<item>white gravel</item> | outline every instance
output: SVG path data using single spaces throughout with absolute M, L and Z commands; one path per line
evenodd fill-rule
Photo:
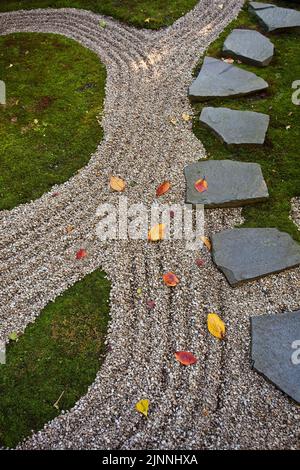
M 112 348 L 91 387 L 73 409 L 54 420 L 19 446 L 28 449 L 65 449 L 72 448 L 123 449 L 298 448 L 300 408 L 250 368 L 250 320 L 251 315 L 280 312 L 300 307 L 300 270 L 296 269 L 231 289 L 212 263 L 206 249 L 200 255 L 208 261 L 202 269 L 194 265 L 199 253 L 186 251 L 183 242 L 163 242 L 155 246 L 139 241 L 100 243 L 95 236 L 96 207 L 106 201 L 117 203 L 118 195 L 108 190 L 109 175 L 114 174 L 139 184 L 126 189 L 130 202 L 152 203 L 157 185 L 167 178 L 173 182 L 173 190 L 163 197 L 165 201 L 180 202 L 184 200 L 183 166 L 205 156 L 204 148 L 191 131 L 191 124 L 180 119 L 183 112 L 192 112 L 187 96 L 187 88 L 192 79 L 192 70 L 205 49 L 237 14 L 244 0 L 202 0 L 195 9 L 168 29 L 157 32 L 135 30 L 108 19 L 105 30 L 98 27 L 100 16 L 87 12 L 69 9 L 0 14 L 0 32 L 33 31 L 60 33 L 75 39 L 96 52 L 108 68 L 104 122 L 105 138 L 87 165 L 75 177 L 34 202 L 0 214 L 0 252 L 1 274 L 0 311 L 1 337 L 6 338 L 10 331 L 23 331 L 28 323 L 33 321 L 44 306 L 77 280 L 101 265 L 112 281 L 110 323 L 108 341 Z M 206 213 L 207 235 L 241 222 L 240 209 L 210 211 Z M 206 332 L 206 314 L 211 311 L 219 313 L 228 325 L 227 341 L 220 343 Z M 173 352 L 180 349 L 191 350 L 200 359 L 194 367 L 183 368 L 174 360 Z M 160 275 L 167 270 L 173 270 L 180 276 L 181 282 L 173 291 L 163 286 Z M 140 398 L 149 398 L 151 404 L 148 421 L 134 411 L 134 405 Z M 80 262 L 73 258 L 80 247 L 88 249 L 88 257 Z M 149 298 L 156 300 L 156 308 L 151 311 L 144 305 Z M 69 223 L 77 228 L 68 236 L 64 230 Z M 170 123 L 169 116 L 178 118 L 177 126 Z M 143 290 L 140 297 L 136 293 L 140 286 Z M 50 195 L 54 192 L 60 192 L 56 198 Z
M 300 197 L 296 198 L 293 198 L 291 201 L 291 208 L 290 219 L 294 221 L 298 228 L 299 231 L 300 229 Z

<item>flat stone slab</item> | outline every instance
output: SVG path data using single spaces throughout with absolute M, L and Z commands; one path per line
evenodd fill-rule
M 300 404 L 300 310 L 294 312 L 277 315 L 270 315 L 256 316 L 251 318 L 252 345 L 252 356 L 253 366 L 255 370 L 262 374 L 280 389 Z
M 204 107 L 200 116 L 200 121 L 215 133 L 221 140 L 227 144 L 262 144 L 264 143 L 269 124 L 270 119 L 268 115 L 255 112 L 233 110 L 226 108 L 222 108 Z
M 249 7 L 249 11 L 255 15 L 263 25 L 267 31 L 274 31 L 284 29 L 292 28 L 296 28 L 300 27 L 300 12 L 296 10 L 278 7 L 276 5 L 264 3 L 256 2 L 250 2 Z
M 236 286 L 244 282 L 260 278 L 264 276 L 282 271 L 300 265 L 300 245 L 293 240 L 288 233 L 281 232 L 274 228 L 243 228 L 239 229 L 231 229 L 223 231 L 212 236 L 212 254 L 213 260 L 217 266 L 224 274 L 231 286 Z
M 227 207 L 235 207 L 263 201 L 268 198 L 268 190 L 259 164 L 253 163 L 236 162 L 229 160 L 209 160 L 211 161 L 196 162 L 184 168 L 187 188 L 186 195 L 186 203 L 195 204 L 203 204 L 206 208 Z M 195 187 L 195 183 L 200 179 L 205 179 L 207 184 L 207 189 L 203 192 L 199 192 Z
M 210 57 L 206 57 L 198 76 L 189 88 L 189 96 L 192 101 L 200 101 L 205 99 L 219 97 L 242 96 L 268 89 L 268 83 L 264 80 L 253 73 L 244 70 L 220 60 Z
M 250 64 L 263 67 L 269 65 L 274 55 L 274 46 L 270 40 L 260 33 L 254 30 L 234 29 L 224 42 L 223 49 L 223 53 L 227 56 L 233 57 Z

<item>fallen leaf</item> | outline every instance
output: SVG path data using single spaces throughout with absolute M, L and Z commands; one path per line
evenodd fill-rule
M 16 123 L 18 120 L 18 118 L 14 116 L 14 117 L 11 118 L 11 122 L 14 123 Z
M 53 404 L 53 407 L 57 409 L 58 410 L 59 410 L 59 406 L 58 406 L 60 401 L 63 396 L 65 392 L 64 390 L 60 395 L 56 402 Z
M 170 214 L 169 212 L 170 218 L 174 218 L 175 216 L 175 212 L 172 210 L 170 210 Z
M 234 59 L 232 58 L 225 58 L 227 59 L 222 59 L 225 63 L 232 64 L 234 63 Z
M 183 351 L 179 351 L 175 353 L 175 356 L 176 360 L 180 362 L 181 364 L 186 366 L 194 364 L 197 362 L 197 358 L 190 352 Z
M 165 235 L 165 231 L 166 227 L 165 224 L 158 224 L 154 226 L 153 226 L 148 233 L 148 241 L 156 242 L 164 239 Z
M 164 194 L 169 191 L 169 190 L 171 186 L 169 181 L 164 181 L 156 190 L 156 196 L 158 197 Z
M 51 196 L 53 197 L 57 197 L 59 194 L 59 192 L 55 192 L 54 194 L 53 192 Z
M 141 399 L 135 406 L 136 410 L 142 414 L 146 417 L 148 416 L 149 404 L 149 400 L 147 399 Z
M 207 324 L 209 332 L 215 337 L 222 340 L 225 336 L 226 328 L 224 323 L 218 315 L 214 313 L 210 313 L 207 317 Z
M 291 125 L 287 125 L 286 128 L 286 130 L 289 130 L 291 127 Z
M 147 18 L 143 21 L 146 23 L 149 23 L 151 19 L 152 18 Z
M 69 233 L 70 233 L 74 230 L 74 226 L 70 225 L 69 224 L 66 228 L 66 232 Z
M 169 272 L 163 275 L 163 280 L 166 285 L 170 287 L 175 287 L 180 281 L 176 275 L 172 272 Z
M 199 192 L 202 193 L 208 190 L 208 184 L 205 178 L 205 177 L 196 181 L 194 184 L 195 189 Z
M 176 125 L 178 121 L 175 117 L 169 117 L 170 122 L 174 125 Z
M 200 238 L 201 240 L 210 252 L 212 247 L 211 244 L 211 243 L 209 239 L 210 238 L 204 237 L 206 236 L 201 236 Z
M 12 341 L 17 341 L 18 339 L 18 334 L 17 332 L 13 332 L 9 334 L 8 338 Z
M 106 28 L 107 23 L 106 22 L 106 21 L 101 19 L 99 22 L 99 26 L 102 28 Z
M 197 260 L 196 258 L 196 265 L 199 267 L 201 267 L 205 265 L 205 261 L 202 259 L 198 258 Z
M 85 258 L 87 255 L 87 253 L 85 249 L 80 249 L 76 254 L 76 259 L 79 260 Z
M 155 308 L 156 304 L 155 301 L 151 300 L 148 300 L 147 303 L 148 308 L 152 309 Z
M 137 294 L 140 296 L 142 293 L 142 288 L 138 288 L 137 290 Z
M 192 118 L 192 116 L 191 116 L 187 113 L 184 112 L 182 115 L 182 119 L 186 122 L 190 121 Z
M 122 179 L 118 177 L 112 176 L 110 179 L 110 187 L 115 191 L 120 192 L 124 191 L 125 187 L 126 187 L 126 183 Z

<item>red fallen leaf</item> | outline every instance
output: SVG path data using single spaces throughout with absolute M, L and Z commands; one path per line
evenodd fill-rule
M 196 260 L 196 265 L 199 267 L 201 267 L 205 265 L 205 261 L 203 259 L 199 258 L 197 259 Z
M 176 360 L 180 362 L 181 364 L 186 366 L 194 364 L 197 362 L 197 359 L 192 353 L 184 351 L 179 351 L 175 353 L 175 356 Z
M 164 273 L 163 278 L 164 282 L 167 286 L 174 287 L 180 282 L 180 281 L 176 275 L 172 272 L 169 272 L 165 274 Z
M 175 214 L 175 213 L 172 209 L 170 212 L 170 218 L 174 218 Z
M 155 308 L 156 304 L 155 301 L 151 300 L 148 300 L 147 302 L 147 306 L 151 309 Z
M 58 192 L 52 193 L 51 197 L 52 196 L 53 197 L 56 197 L 60 194 Z
M 169 181 L 164 181 L 156 190 L 156 196 L 158 197 L 164 194 L 169 190 L 171 186 Z
M 87 253 L 85 249 L 80 249 L 76 254 L 76 259 L 79 260 L 86 257 L 87 255 Z
M 204 176 L 204 178 L 197 180 L 194 184 L 195 189 L 199 192 L 201 193 L 207 191 L 208 188 L 208 184 L 205 178 Z

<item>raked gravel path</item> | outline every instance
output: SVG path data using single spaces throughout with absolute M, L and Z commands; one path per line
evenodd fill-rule
M 101 265 L 112 281 L 111 316 L 108 339 L 111 349 L 93 384 L 72 410 L 60 416 L 19 446 L 28 449 L 98 448 L 105 449 L 292 448 L 299 448 L 300 411 L 295 404 L 250 368 L 250 316 L 269 312 L 275 313 L 300 308 L 300 273 L 298 269 L 250 283 L 233 290 L 212 263 L 205 249 L 200 255 L 206 259 L 206 265 L 200 269 L 194 263 L 199 253 L 187 251 L 183 242 L 163 242 L 157 245 L 137 241 L 100 243 L 95 236 L 96 207 L 105 201 L 117 203 L 118 195 L 109 191 L 108 180 L 111 173 L 138 184 L 125 190 L 130 202 L 153 203 L 156 188 L 165 178 L 173 181 L 173 189 L 163 200 L 181 203 L 184 199 L 183 167 L 205 155 L 202 145 L 191 132 L 191 124 L 180 119 L 183 112 L 192 112 L 186 92 L 192 80 L 192 71 L 199 57 L 240 9 L 243 0 L 201 0 L 196 8 L 169 28 L 158 32 L 136 30 L 107 19 L 106 29 L 99 28 L 99 15 L 73 9 L 41 10 L 0 14 L 0 34 L 22 31 L 55 32 L 73 38 L 96 52 L 108 68 L 104 122 L 105 137 L 87 166 L 66 183 L 52 190 L 60 193 L 56 198 L 47 193 L 37 201 L 0 214 L 0 256 L 1 268 L 0 315 L 1 337 L 6 338 L 10 331 L 23 331 L 28 323 L 33 321 L 47 303 L 85 275 Z M 240 209 L 206 212 L 207 235 L 241 222 Z M 213 310 L 221 315 L 228 327 L 227 341 L 219 342 L 207 333 L 206 314 Z M 174 359 L 173 352 L 182 349 L 193 351 L 200 359 L 194 367 L 183 368 Z M 182 279 L 174 291 L 163 286 L 160 273 L 173 269 Z M 147 421 L 133 409 L 140 398 L 150 398 L 150 414 Z M 88 248 L 88 257 L 80 262 L 73 258 L 80 247 Z M 152 297 L 158 306 L 151 311 L 144 305 Z M 65 234 L 68 223 L 77 227 L 71 234 Z M 178 118 L 177 126 L 170 123 L 169 116 Z M 141 286 L 142 296 L 135 294 Z

